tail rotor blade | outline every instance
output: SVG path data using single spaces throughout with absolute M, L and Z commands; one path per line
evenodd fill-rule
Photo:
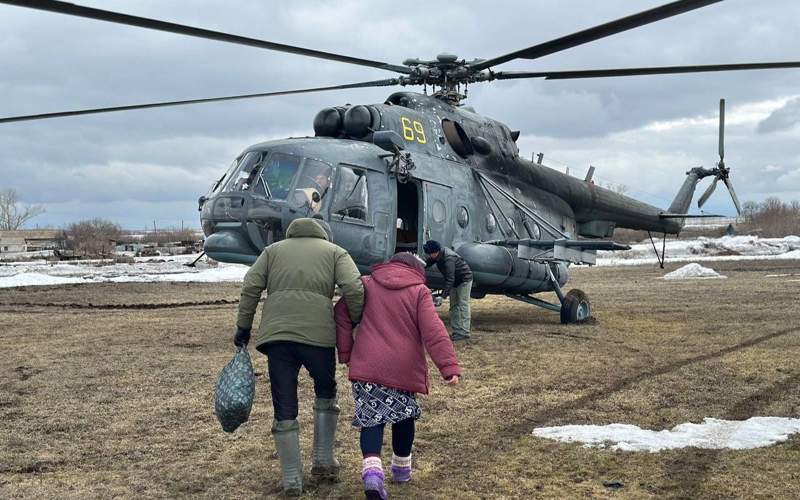
M 725 100 L 720 98 L 719 124 L 719 151 L 720 161 L 724 161 L 724 135 L 725 113 Z
M 698 207 L 701 208 L 705 203 L 714 191 L 718 182 L 719 178 L 715 177 L 712 183 L 698 200 Z
M 724 183 L 728 190 L 730 194 L 736 209 L 738 215 L 741 215 L 741 208 L 740 203 L 737 196 L 732 184 L 728 177 L 723 179 Z

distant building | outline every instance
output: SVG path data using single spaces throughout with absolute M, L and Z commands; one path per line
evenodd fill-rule
M 66 245 L 66 236 L 63 230 L 15 230 L 11 231 L 0 231 L 0 253 L 31 252 L 46 250 L 55 250 L 64 249 Z
M 26 251 L 26 246 L 24 238 L 13 237 L 5 236 L 0 233 L 0 254 L 7 253 L 17 253 Z

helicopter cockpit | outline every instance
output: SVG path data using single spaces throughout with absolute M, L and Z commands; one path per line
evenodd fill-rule
M 274 200 L 288 200 L 294 207 L 310 206 L 313 212 L 318 212 L 322 202 L 331 185 L 332 166 L 327 163 L 315 159 L 277 152 L 270 154 L 266 152 L 250 151 L 236 159 L 226 173 L 212 188 L 207 196 L 225 192 L 249 192 L 256 196 Z
M 224 174 L 199 201 L 203 231 L 207 237 L 224 233 L 223 247 L 242 248 L 245 243 L 258 249 L 281 238 L 288 217 L 304 216 L 310 217 L 328 207 L 334 172 L 332 165 L 322 160 L 282 151 L 252 150 L 244 153 L 235 160 Z
M 206 238 L 204 245 L 207 255 L 221 261 L 251 264 L 265 247 L 284 238 L 286 229 L 295 218 L 316 217 L 326 220 L 335 237 L 334 242 L 351 249 L 351 254 L 363 259 L 365 267 L 385 259 L 390 243 L 385 234 L 390 226 L 392 199 L 386 176 L 387 162 L 379 154 L 386 152 L 375 145 L 357 141 L 336 139 L 323 142 L 313 138 L 295 138 L 257 144 L 245 150 L 230 166 L 226 172 L 199 201 L 202 227 Z

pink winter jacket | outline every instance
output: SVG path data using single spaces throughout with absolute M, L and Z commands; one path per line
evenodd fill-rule
M 350 381 L 371 382 L 415 393 L 428 394 L 427 365 L 425 355 L 426 349 L 445 379 L 462 373 L 452 344 L 444 325 L 436 313 L 430 291 L 425 284 L 425 275 L 405 264 L 392 262 L 374 266 L 371 278 L 362 278 L 365 289 L 365 302 L 362 319 L 353 338 L 353 328 L 344 298 L 335 307 L 335 320 L 337 327 L 337 346 L 339 362 L 350 363 L 349 376 Z

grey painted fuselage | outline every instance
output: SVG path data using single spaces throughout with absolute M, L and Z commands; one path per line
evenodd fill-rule
M 280 239 L 291 220 L 317 214 L 329 222 L 335 242 L 348 250 L 364 274 L 399 249 L 420 253 L 423 241 L 433 238 L 463 254 L 475 272 L 474 296 L 490 293 L 527 294 L 553 290 L 543 263 L 517 258 L 515 249 L 486 242 L 523 238 L 546 239 L 612 236 L 615 226 L 677 234 L 683 220 L 659 218 L 663 210 L 519 157 L 515 133 L 502 123 L 430 96 L 400 91 L 384 102 L 347 114 L 348 108 L 338 108 L 344 124 L 360 110 L 370 122 L 362 137 L 354 137 L 343 130 L 330 137 L 293 138 L 256 144 L 244 151 L 230 171 L 204 199 L 201 217 L 206 237 L 205 250 L 213 259 L 251 264 L 265 246 Z M 269 176 L 266 165 L 275 158 L 282 158 L 283 166 L 296 177 L 278 191 L 268 187 L 258 191 L 256 178 L 235 187 L 235 177 L 247 161 L 258 163 L 261 176 Z M 372 143 L 373 131 L 396 130 L 413 164 L 410 177 L 401 179 L 392 170 L 392 154 Z M 559 284 L 567 283 L 567 266 L 559 263 L 556 274 Z M 429 283 L 434 288 L 441 285 L 438 272 L 430 272 Z M 692 194 L 679 201 L 677 209 L 687 209 Z M 453 132 L 456 125 L 466 139 L 460 145 Z M 517 204 L 533 210 L 541 219 L 532 219 Z M 311 184 L 310 178 L 321 171 L 327 178 Z M 302 194 L 315 191 L 320 195 L 317 203 Z

